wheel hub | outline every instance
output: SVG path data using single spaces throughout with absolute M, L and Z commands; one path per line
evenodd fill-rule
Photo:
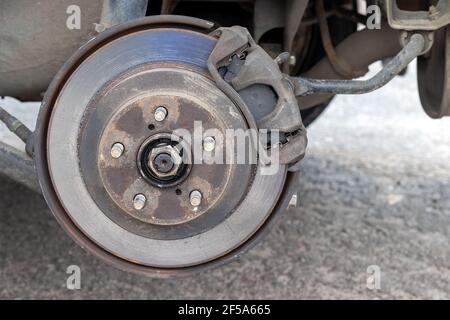
M 226 96 L 215 89 L 203 75 L 177 67 L 161 68 L 157 65 L 121 81 L 114 90 L 107 90 L 98 94 L 92 105 L 87 107 L 91 110 L 90 116 L 84 116 L 83 126 L 86 132 L 81 139 L 80 152 L 87 155 L 80 160 L 83 175 L 91 195 L 110 217 L 122 226 L 134 232 L 147 228 L 140 225 L 136 227 L 136 222 L 130 223 L 121 218 L 122 213 L 111 214 L 107 204 L 112 200 L 122 211 L 143 222 L 159 225 L 180 225 L 180 229 L 189 229 L 191 235 L 208 229 L 221 220 L 241 201 L 245 191 L 244 186 L 249 183 L 254 169 L 251 165 L 221 164 L 193 164 L 192 157 L 194 138 L 192 134 L 196 129 L 196 123 L 201 123 L 203 130 L 212 129 L 218 130 L 217 134 L 225 135 L 227 129 L 246 129 L 245 121 L 236 108 Z M 182 224 L 200 217 L 206 212 L 215 219 L 196 227 Z M 190 203 L 189 195 L 192 190 L 199 190 L 204 195 L 202 203 L 194 208 Z M 144 194 L 148 200 L 144 209 L 136 210 L 133 206 L 132 200 L 136 194 Z M 110 156 L 110 147 L 117 143 L 124 145 L 126 152 L 118 159 Z M 162 105 L 168 111 L 165 119 L 160 121 L 155 120 L 155 111 Z M 194 92 L 205 92 L 215 90 L 217 94 L 208 99 L 197 99 Z M 130 92 L 137 82 L 146 89 L 136 93 L 134 98 L 122 93 Z M 101 194 L 92 187 L 102 183 L 108 195 Z M 99 145 L 97 156 L 91 152 L 92 145 Z M 214 103 L 219 103 L 228 108 L 214 108 Z M 234 116 L 229 113 L 230 108 L 234 109 Z M 104 123 L 97 121 L 102 118 L 107 119 Z M 185 133 L 186 139 L 176 133 Z M 197 141 L 195 145 L 201 145 L 203 141 Z M 157 82 L 158 87 L 150 87 Z M 176 238 L 186 233 L 178 235 L 174 232 Z M 115 107 L 109 101 L 115 101 Z

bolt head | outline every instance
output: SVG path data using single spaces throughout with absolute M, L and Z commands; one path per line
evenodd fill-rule
M 133 199 L 133 205 L 136 210 L 142 210 L 145 206 L 147 200 L 145 196 L 142 194 L 137 194 Z
M 160 146 L 152 149 L 148 158 L 147 163 L 152 172 L 157 176 L 161 178 L 170 177 L 176 175 L 183 163 L 183 160 L 178 150 L 174 147 L 170 145 L 166 145 L 164 146 Z
M 203 141 L 203 147 L 205 151 L 210 152 L 214 150 L 215 148 L 216 141 L 215 141 L 214 137 L 206 137 Z
M 190 194 L 190 202 L 192 206 L 196 207 L 200 205 L 202 200 L 202 196 L 201 192 L 197 190 L 193 190 Z
M 161 106 L 159 107 L 157 107 L 154 113 L 154 117 L 156 121 L 160 122 L 165 120 L 167 116 L 168 113 L 166 108 Z
M 111 151 L 111 156 L 116 159 L 120 158 L 122 156 L 125 149 L 123 144 L 119 143 L 116 143 L 112 146 Z

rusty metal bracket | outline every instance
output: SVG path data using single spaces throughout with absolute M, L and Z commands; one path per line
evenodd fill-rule
M 285 164 L 296 163 L 304 157 L 307 141 L 306 134 L 293 88 L 287 76 L 281 72 L 279 66 L 254 40 L 246 28 L 236 26 L 228 28 L 220 28 L 214 31 L 212 35 L 218 37 L 218 41 L 208 60 L 208 68 L 218 86 L 231 97 L 241 110 L 248 121 L 251 129 L 277 130 L 284 135 L 286 139 L 280 147 L 280 163 Z M 277 100 L 276 104 L 271 112 L 256 122 L 249 108 L 237 92 L 254 85 L 263 85 L 271 87 L 277 95 Z
M 400 9 L 397 3 L 397 0 L 385 0 L 388 20 L 391 27 L 395 29 L 406 30 L 424 30 L 433 31 L 450 24 L 450 4 L 448 0 L 439 0 L 436 5 L 431 5 L 428 11 L 409 11 Z

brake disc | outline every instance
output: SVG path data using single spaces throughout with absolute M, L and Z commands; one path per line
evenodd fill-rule
M 209 164 L 184 161 L 196 151 L 177 131 L 181 128 L 191 134 L 195 129 L 195 121 L 201 121 L 204 130 L 213 128 L 224 135 L 227 130 L 248 129 L 248 120 L 227 95 L 218 88 L 208 73 L 206 63 L 218 39 L 207 35 L 213 25 L 202 20 L 172 16 L 141 19 L 106 31 L 80 49 L 56 76 L 45 96 L 38 120 L 36 135 L 36 165 L 43 193 L 54 215 L 63 227 L 80 245 L 109 263 L 126 270 L 162 275 L 181 274 L 228 261 L 256 242 L 285 208 L 295 186 L 293 174 L 287 175 L 287 166 L 281 165 L 277 173 L 270 175 L 261 174 L 262 164 Z M 289 189 L 285 185 L 287 176 Z

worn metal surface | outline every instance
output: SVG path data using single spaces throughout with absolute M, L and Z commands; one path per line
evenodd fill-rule
M 392 28 L 404 30 L 427 30 L 432 31 L 440 29 L 450 23 L 450 4 L 448 0 L 438 0 L 437 5 L 430 5 L 428 10 L 406 10 L 400 9 L 397 2 L 399 0 L 385 0 L 386 9 L 389 23 Z
M 231 164 L 232 154 L 223 155 L 226 164 L 196 164 L 188 163 L 189 170 L 187 174 L 162 189 L 149 186 L 149 180 L 138 170 L 141 147 L 150 139 L 166 137 L 174 138 L 171 133 L 178 129 L 194 132 L 194 121 L 202 121 L 203 130 L 216 129 L 225 137 L 227 129 L 246 129 L 245 121 L 239 116 L 239 112 L 224 95 L 220 95 L 211 83 L 201 75 L 182 69 L 174 68 L 175 64 L 147 65 L 145 71 L 127 72 L 127 79 L 123 80 L 111 90 L 101 91 L 88 107 L 93 112 L 86 121 L 80 148 L 81 165 L 84 178 L 92 196 L 107 215 L 119 224 L 143 235 L 160 238 L 179 238 L 205 230 L 223 220 L 235 207 L 241 199 L 248 186 L 251 176 L 251 166 Z M 158 225 L 173 225 L 195 220 L 195 222 L 167 229 L 146 227 L 139 223 L 122 218 L 123 212 L 118 212 L 107 203 L 112 199 L 124 211 L 139 220 Z M 134 211 L 129 198 L 138 193 L 144 193 L 151 201 L 145 210 Z M 205 196 L 202 206 L 193 210 L 189 203 L 189 191 L 196 189 L 202 190 Z M 109 157 L 109 148 L 115 141 L 122 141 L 127 151 L 118 161 Z M 168 112 L 167 120 L 157 123 L 153 117 L 155 106 L 164 105 Z M 197 219 L 206 212 L 208 216 L 202 219 Z M 201 141 L 195 141 L 196 145 L 201 147 Z M 186 150 L 192 152 L 190 144 Z M 104 187 L 110 197 L 104 193 Z M 92 166 L 93 161 L 99 165 Z M 98 147 L 93 150 L 93 145 Z
M 351 35 L 336 47 L 337 54 L 344 57 L 348 56 L 352 57 L 351 62 L 355 69 L 362 69 L 377 61 L 395 56 L 402 48 L 399 40 L 400 36 L 400 32 L 386 26 L 379 30 L 370 30 L 366 29 L 356 32 Z M 324 58 L 309 70 L 300 76 L 305 78 L 320 79 L 345 79 L 336 72 L 328 58 Z M 297 100 L 302 111 L 326 102 L 333 98 L 333 94 L 322 94 L 298 97 Z M 360 49 L 355 53 L 355 47 Z M 378 45 L 383 42 L 383 45 Z
M 255 125 L 257 129 L 275 130 L 287 134 L 292 134 L 291 139 L 279 148 L 279 161 L 283 164 L 291 164 L 297 162 L 304 157 L 307 141 L 306 130 L 303 124 L 297 102 L 289 82 L 279 68 L 276 62 L 259 46 L 255 42 L 246 29 L 241 27 L 219 28 L 213 33 L 220 38 L 208 60 L 208 67 L 216 82 L 231 91 L 236 90 L 235 96 L 241 90 L 256 85 L 265 85 L 273 89 L 278 99 L 272 111 L 260 119 Z M 241 110 L 252 113 L 240 97 L 236 97 Z M 222 67 L 228 67 L 223 80 L 216 70 Z
M 76 157 L 77 153 L 75 143 L 79 136 L 76 123 L 81 120 L 83 109 L 79 105 L 87 105 L 87 101 L 84 97 L 76 102 L 78 107 L 70 106 L 75 101 L 71 98 L 70 89 L 56 99 L 63 79 L 81 62 L 77 59 L 73 59 L 71 65 L 64 69 L 56 79 L 47 95 L 39 118 L 37 140 L 38 171 L 48 203 L 58 220 L 79 243 L 107 261 L 124 269 L 167 276 L 173 274 L 182 274 L 196 270 L 200 267 L 216 265 L 236 256 L 239 251 L 247 246 L 247 240 L 263 232 L 262 226 L 268 218 L 278 199 L 285 181 L 286 168 L 282 166 L 275 176 L 261 176 L 258 170 L 247 196 L 236 211 L 222 223 L 201 235 L 178 240 L 164 241 L 153 240 L 133 234 L 117 226 L 101 212 L 89 198 L 89 193 L 82 182 Z M 168 22 L 170 18 L 159 17 L 146 19 L 124 27 L 119 34 L 114 30 L 106 31 L 100 38 L 81 51 L 77 56 L 82 58 L 112 38 L 133 33 L 134 27 L 147 28 L 153 25 L 160 26 Z M 132 56 L 145 60 L 152 46 L 148 42 L 140 41 L 141 46 L 123 46 L 137 54 Z M 101 85 L 91 78 L 88 82 L 84 77 L 82 82 L 78 82 L 88 98 L 98 90 Z M 100 54 L 92 55 L 78 68 L 78 72 L 84 68 L 93 67 L 103 60 Z M 135 62 L 129 59 L 113 71 L 119 74 Z M 63 199 L 64 206 L 70 213 L 72 218 L 76 216 L 77 227 L 62 208 L 59 199 Z M 198 30 L 198 26 L 212 26 L 197 20 L 193 20 L 193 25 L 189 28 Z M 120 41 L 116 40 L 103 49 L 115 51 Z M 73 73 L 66 85 L 77 82 L 78 73 Z M 47 122 L 52 113 L 50 136 L 47 135 Z M 176 21 L 189 25 L 189 19 L 174 17 Z M 51 170 L 52 181 L 58 185 L 57 192 L 53 187 L 50 177 Z M 187 41 L 191 48 L 197 48 L 196 43 Z M 188 59 L 188 63 L 195 65 L 197 59 Z M 136 32 L 135 36 L 144 36 L 147 32 Z M 64 131 L 65 138 L 62 140 L 60 129 Z M 59 106 L 51 112 L 56 101 Z M 61 148 L 68 148 L 66 152 L 61 152 Z M 44 147 L 48 144 L 49 148 L 48 153 Z M 130 261 L 139 261 L 143 264 L 137 264 Z M 195 50 L 188 50 L 193 54 L 197 54 Z M 109 250 L 100 249 L 106 245 Z M 173 267 L 182 268 L 174 271 Z M 66 119 L 70 119 L 68 127 Z M 271 188 L 263 186 L 270 184 Z M 102 77 L 101 71 L 97 76 Z M 48 172 L 47 165 L 51 168 Z
M 445 116 L 450 116 L 450 27 L 448 26 L 435 32 L 434 44 L 430 52 L 426 55 L 419 57 L 418 62 L 418 74 L 419 92 L 423 108 L 430 117 L 435 118 L 441 118 Z
M 304 16 L 306 10 L 310 0 L 287 0 L 285 7 L 285 12 L 286 20 L 285 18 L 284 41 L 284 50 L 292 54 L 295 39 L 300 30 L 300 26 Z M 285 71 L 289 68 L 287 63 L 287 65 Z
M 100 22 L 98 26 L 95 27 L 99 30 L 110 28 L 112 26 L 120 24 L 138 18 L 146 16 L 147 6 L 148 0 L 103 0 Z
M 52 110 L 50 106 L 55 102 L 56 96 L 66 78 L 78 65 L 80 60 L 92 53 L 95 49 L 111 40 L 119 34 L 127 34 L 134 31 L 149 28 L 153 26 L 176 26 L 194 30 L 209 30 L 214 24 L 203 20 L 176 16 L 158 16 L 150 18 L 137 20 L 121 26 L 113 27 L 109 30 L 97 36 L 96 41 L 92 41 L 88 43 L 73 56 L 58 73 L 48 89 L 37 121 L 36 150 L 36 159 L 39 181 L 48 204 L 58 221 L 64 228 L 80 245 L 105 261 L 126 270 L 145 273 L 150 272 L 147 268 L 139 266 L 110 254 L 94 243 L 83 233 L 79 229 L 67 215 L 65 210 L 59 202 L 58 197 L 52 185 L 48 169 L 47 158 L 46 154 L 47 148 L 47 128 Z M 172 272 L 165 272 L 166 276 L 174 273 Z M 155 273 L 159 270 L 153 269 Z
M 308 79 L 300 77 L 292 79 L 296 88 L 296 94 L 300 96 L 312 94 L 360 94 L 370 92 L 380 88 L 389 82 L 403 70 L 418 56 L 423 53 L 427 46 L 427 39 L 421 34 L 413 34 L 408 41 L 404 48 L 400 51 L 398 55 L 391 60 L 384 66 L 382 70 L 373 77 L 367 80 L 326 80 Z
M 96 35 L 95 24 L 100 21 L 103 0 L 63 0 L 59 1 L 49 0 L 38 1 L 14 0 L 7 0 L 0 3 L 0 62 L 0 96 L 11 96 L 26 101 L 40 101 L 51 80 L 66 61 L 77 49 Z M 80 19 L 80 28 L 69 28 L 67 22 L 73 22 L 73 17 L 79 13 Z M 124 9 L 137 1 L 123 1 Z M 135 18 L 140 17 L 128 13 L 125 18 Z M 105 1 L 112 3 L 118 1 Z M 137 11 L 130 11 L 134 14 Z

